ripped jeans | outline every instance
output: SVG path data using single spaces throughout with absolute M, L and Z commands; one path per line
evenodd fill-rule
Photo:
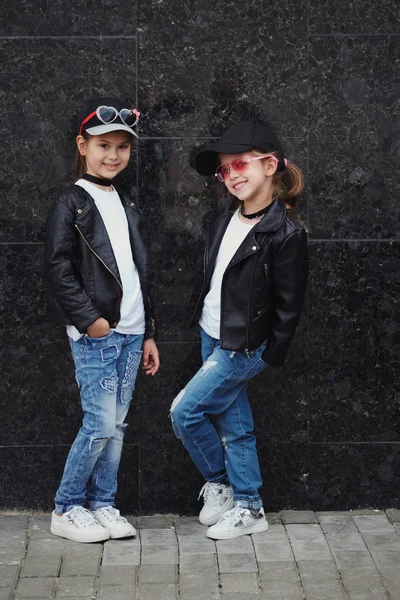
M 248 353 L 227 351 L 220 348 L 220 342 L 207 334 L 204 330 L 200 329 L 201 334 L 203 366 L 176 397 L 171 407 L 171 419 L 175 434 L 183 443 L 195 464 L 205 479 L 210 482 L 223 482 L 228 479 L 234 491 L 234 499 L 243 506 L 256 509 L 263 505 L 258 490 L 262 484 L 257 454 L 252 413 L 247 394 L 247 381 L 263 371 L 266 366 L 261 357 L 267 343 Z
M 80 389 L 82 407 L 84 414 L 82 425 L 68 455 L 61 483 L 56 494 L 55 504 L 56 512 L 64 513 L 76 505 L 84 505 L 87 498 L 89 510 L 95 510 L 103 506 L 114 506 L 114 499 L 117 488 L 117 476 L 122 449 L 126 416 L 131 402 L 136 377 L 142 354 L 143 335 L 125 335 L 113 331 L 106 336 L 99 338 L 84 336 L 77 341 L 70 340 L 72 354 L 75 364 L 77 382 Z

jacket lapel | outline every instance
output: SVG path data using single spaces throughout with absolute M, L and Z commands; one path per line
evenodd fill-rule
M 80 234 L 93 253 L 97 256 L 114 275 L 122 287 L 119 271 L 112 247 L 102 218 L 91 196 L 81 187 L 76 185 L 85 200 L 85 204 L 80 207 L 77 211 L 75 224 Z

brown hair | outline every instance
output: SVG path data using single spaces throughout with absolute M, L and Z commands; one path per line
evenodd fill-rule
M 285 169 L 274 172 L 272 183 L 273 189 L 273 198 L 278 197 L 285 203 L 288 213 L 296 216 L 296 206 L 297 200 L 304 187 L 304 180 L 302 172 L 296 165 L 288 161 Z M 257 156 L 263 155 L 266 153 L 254 148 L 251 153 Z M 270 154 L 276 156 L 278 152 L 272 152 Z
M 79 151 L 78 147 L 76 147 L 75 152 L 75 178 L 77 179 L 81 179 L 84 174 L 85 174 L 87 169 L 86 160 L 85 156 L 81 155 Z M 90 137 L 93 137 L 85 131 L 80 134 L 83 136 L 85 140 L 89 140 Z

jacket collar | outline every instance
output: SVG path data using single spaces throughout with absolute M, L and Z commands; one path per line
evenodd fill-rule
M 286 207 L 284 202 L 278 198 L 277 198 L 272 201 L 270 209 L 268 211 L 260 221 L 255 226 L 253 231 L 263 233 L 275 231 L 280 227 L 286 216 Z M 220 226 L 226 221 L 229 222 L 233 215 L 236 209 L 230 209 L 219 218 Z

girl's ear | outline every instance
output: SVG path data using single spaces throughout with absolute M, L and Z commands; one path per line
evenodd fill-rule
M 276 160 L 273 159 L 275 158 L 268 158 L 264 160 L 264 168 L 266 176 L 272 177 L 271 176 L 276 172 L 278 164 Z
M 82 135 L 78 135 L 76 138 L 76 142 L 79 153 L 83 156 L 86 154 L 87 142 L 87 141 Z

